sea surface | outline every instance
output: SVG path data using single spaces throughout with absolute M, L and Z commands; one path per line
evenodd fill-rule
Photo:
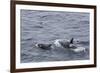
M 88 60 L 89 58 L 89 25 L 90 15 L 89 13 L 81 12 L 70 12 L 52 11 L 48 11 L 30 10 L 23 10 L 23 8 L 20 12 L 21 22 L 20 21 L 21 25 L 20 27 L 21 29 L 21 47 L 21 55 L 20 53 L 21 59 L 21 63 L 39 62 L 63 61 L 84 60 Z M 72 37 L 80 41 L 79 45 L 85 47 L 86 49 L 86 51 L 85 52 L 77 53 L 71 51 L 67 51 L 66 49 L 59 48 L 55 48 L 48 50 L 44 50 L 35 46 L 36 43 L 52 43 L 54 40 L 59 39 L 71 39 Z

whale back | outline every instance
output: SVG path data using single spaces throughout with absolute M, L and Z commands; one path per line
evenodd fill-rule
M 66 41 L 64 42 L 65 41 L 61 42 L 58 42 L 65 48 L 69 48 L 70 43 Z

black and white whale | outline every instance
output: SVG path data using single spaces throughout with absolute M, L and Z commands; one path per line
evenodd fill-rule
M 74 38 L 69 39 L 71 40 L 61 39 L 57 39 L 54 41 L 54 45 L 57 47 L 65 48 L 70 50 L 74 52 L 83 52 L 81 51 L 85 52 L 86 48 L 79 46 L 76 45 L 78 44 L 74 43 L 78 41 L 74 41 Z
M 61 47 L 68 48 L 72 45 L 74 41 L 73 42 L 73 38 L 70 40 L 62 39 L 58 39 L 54 40 L 54 45 L 57 47 Z
M 42 44 L 37 43 L 35 46 L 42 49 L 47 50 L 51 49 L 52 44 L 46 44 L 40 43 Z

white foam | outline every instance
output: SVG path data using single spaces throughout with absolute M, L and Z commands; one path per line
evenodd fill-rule
M 75 52 L 85 52 L 86 48 L 82 47 L 78 47 L 74 49 L 72 48 L 71 50 Z

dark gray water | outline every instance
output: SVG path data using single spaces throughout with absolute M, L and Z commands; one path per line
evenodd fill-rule
M 21 62 L 25 63 L 34 62 L 39 62 L 56 61 L 60 61 L 77 60 L 84 60 L 89 59 L 89 15 L 90 17 L 89 13 L 69 12 L 63 12 L 57 11 L 59 12 L 53 11 L 44 11 L 26 10 L 21 10 Z M 58 39 L 71 39 L 73 37 L 78 40 L 80 41 L 79 45 L 83 46 L 87 49 L 85 50 L 87 51 L 79 53 L 75 53 L 71 51 L 67 51 L 66 49 L 58 48 L 53 49 L 49 50 L 45 50 L 35 47 L 35 43 L 50 43 L 55 40 Z

